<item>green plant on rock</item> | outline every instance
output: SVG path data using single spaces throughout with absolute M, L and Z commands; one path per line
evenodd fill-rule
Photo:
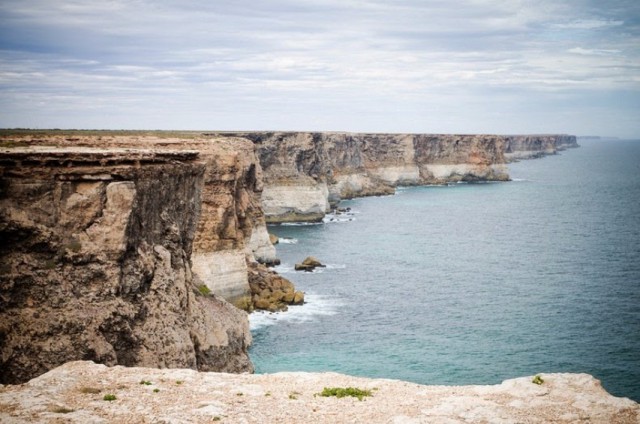
M 325 397 L 329 397 L 334 396 L 338 398 L 342 398 L 347 396 L 354 397 L 358 398 L 361 402 L 365 396 L 372 396 L 371 390 L 368 390 L 350 387 L 343 388 L 335 387 L 329 388 L 325 387 L 319 395 Z
M 152 382 L 144 380 L 143 380 L 139 383 L 142 385 L 152 385 Z
M 161 390 L 157 388 L 153 389 L 154 394 L 155 393 L 157 393 Z
M 105 394 L 103 398 L 104 401 L 113 401 L 117 399 L 116 395 L 112 394 Z
M 208 296 L 211 294 L 211 290 L 204 284 L 203 284 L 198 287 L 198 289 L 199 293 L 204 296 Z
M 544 381 L 540 375 L 537 375 L 533 378 L 532 383 L 537 385 L 541 385 L 545 382 Z

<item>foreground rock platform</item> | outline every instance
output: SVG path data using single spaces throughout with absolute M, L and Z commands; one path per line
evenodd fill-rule
M 197 372 L 189 369 L 161 369 L 112 367 L 79 361 L 68 363 L 22 385 L 0 387 L 0 423 L 197 423 L 214 422 L 243 423 L 575 423 L 640 423 L 640 405 L 632 400 L 612 396 L 603 389 L 598 380 L 587 374 L 540 374 L 544 381 L 541 385 L 532 384 L 532 376 L 506 380 L 502 384 L 489 386 L 427 386 L 394 380 L 361 378 L 332 373 L 283 373 L 258 375 Z M 316 396 L 326 387 L 354 387 L 371 390 L 372 396 L 360 400 L 350 397 L 341 398 Z M 105 395 L 114 395 L 116 400 L 104 401 Z

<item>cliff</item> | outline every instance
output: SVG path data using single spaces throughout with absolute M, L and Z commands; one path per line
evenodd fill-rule
M 200 373 L 190 370 L 163 370 L 140 368 L 105 367 L 88 362 L 69 363 L 23 385 L 0 387 L 0 421 L 10 423 L 59 423 L 123 423 L 144 422 L 199 423 L 212 421 L 254 423 L 334 423 L 338 422 L 373 423 L 573 423 L 579 422 L 631 424 L 640 421 L 640 406 L 632 400 L 612 396 L 605 391 L 597 380 L 587 374 L 542 374 L 543 384 L 533 384 L 531 376 L 507 380 L 500 384 L 488 386 L 428 386 L 386 379 L 368 379 L 332 373 L 285 373 L 258 375 L 237 375 L 214 373 Z M 369 391 L 371 395 L 359 399 L 351 397 L 327 397 L 319 395 L 327 387 L 352 387 Z M 104 400 L 105 395 L 114 395 L 112 402 Z
M 60 148 L 40 146 L 5 149 L 0 153 L 1 176 L 0 193 L 0 305 L 0 382 L 23 382 L 69 360 L 88 359 L 110 365 L 180 367 L 233 372 L 253 370 L 246 352 L 251 338 L 245 313 L 202 290 L 202 283 L 193 272 L 191 258 L 201 224 L 202 196 L 209 170 L 194 150 L 169 150 L 99 149 L 83 147 Z
M 218 135 L 248 138 L 256 144 L 257 152 L 264 174 L 264 186 L 262 202 L 267 222 L 306 221 L 320 221 L 325 213 L 341 199 L 372 195 L 392 194 L 397 185 L 442 184 L 461 181 L 508 181 L 504 155 L 504 137 L 488 135 L 440 135 L 275 132 L 271 133 L 223 133 Z
M 551 155 L 568 148 L 575 148 L 579 147 L 576 136 L 568 135 L 521 135 L 517 136 L 505 136 L 505 158 L 510 162 L 524 159 L 539 158 L 547 155 Z

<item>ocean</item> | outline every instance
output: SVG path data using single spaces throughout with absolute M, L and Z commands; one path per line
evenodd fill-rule
M 275 269 L 306 293 L 306 304 L 280 314 L 253 313 L 250 318 L 254 342 L 249 353 L 258 373 L 285 371 L 332 371 L 361 376 L 399 379 L 429 385 L 497 384 L 505 379 L 547 372 L 590 373 L 600 380 L 610 393 L 640 401 L 640 141 L 608 141 L 580 140 L 581 147 L 548 157 L 509 164 L 512 182 L 399 188 L 394 196 L 362 198 L 341 202 L 351 212 L 327 218 L 323 224 L 269 226 L 269 231 L 284 239 L 276 247 L 283 264 Z M 296 272 L 292 267 L 309 255 L 328 265 L 312 273 Z

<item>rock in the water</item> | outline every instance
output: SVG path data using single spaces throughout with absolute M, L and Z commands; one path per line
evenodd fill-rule
M 309 272 L 313 271 L 316 267 L 325 267 L 327 266 L 323 264 L 317 259 L 314 257 L 310 256 L 306 258 L 305 258 L 302 263 L 296 264 L 295 265 L 295 270 L 298 271 L 304 271 Z
M 279 243 L 279 238 L 275 235 L 271 233 L 269 233 L 269 239 L 271 243 L 271 244 L 275 245 Z

